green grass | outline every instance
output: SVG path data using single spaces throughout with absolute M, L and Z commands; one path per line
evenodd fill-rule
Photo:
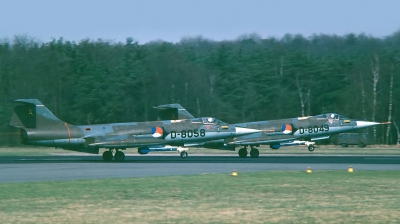
M 88 180 L 53 182 L 0 184 L 0 223 L 177 223 L 400 223 L 400 171 L 356 171 L 352 174 L 345 171 L 314 171 L 310 174 L 296 171 L 287 172 L 279 171 L 250 173 L 242 173 L 239 169 L 237 178 L 227 174 L 216 174 L 117 179 Z

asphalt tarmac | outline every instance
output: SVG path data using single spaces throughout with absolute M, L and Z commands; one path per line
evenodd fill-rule
M 355 171 L 360 170 L 400 170 L 400 156 L 397 155 L 389 156 L 332 155 L 262 155 L 258 158 L 240 158 L 236 155 L 191 155 L 183 160 L 177 155 L 160 155 L 150 154 L 148 155 L 127 155 L 124 162 L 104 162 L 100 156 L 65 155 L 45 156 L 0 156 L 0 183 L 25 182 L 56 181 L 87 179 L 139 177 L 177 175 L 200 174 L 213 174 L 222 173 L 231 174 L 234 169 L 239 173 L 244 172 L 271 171 L 305 171 L 309 166 L 313 171 L 324 170 L 342 170 L 346 171 L 351 165 Z

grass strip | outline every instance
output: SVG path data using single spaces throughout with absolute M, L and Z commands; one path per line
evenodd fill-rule
M 400 171 L 356 171 L 352 174 L 345 171 L 314 171 L 310 174 L 305 172 L 293 171 L 286 172 L 282 171 L 243 173 L 239 169 L 237 177 L 226 174 L 213 174 L 117 179 L 86 180 L 31 183 L 13 183 L 0 185 L 0 223 L 149 223 L 344 223 L 400 223 Z

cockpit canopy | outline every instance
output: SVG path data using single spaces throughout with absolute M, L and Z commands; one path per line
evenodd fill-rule
M 327 119 L 336 120 L 350 120 L 349 118 L 342 115 L 341 115 L 334 113 L 327 113 L 326 116 Z
M 227 125 L 227 123 L 212 117 L 203 117 L 201 118 L 192 119 L 190 120 L 194 123 L 197 123 L 210 124 L 215 125 Z

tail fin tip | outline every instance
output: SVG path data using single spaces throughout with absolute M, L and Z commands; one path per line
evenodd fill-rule
M 22 103 L 26 103 L 33 104 L 37 106 L 38 105 L 44 105 L 37 99 L 17 99 L 13 101 L 15 102 Z

